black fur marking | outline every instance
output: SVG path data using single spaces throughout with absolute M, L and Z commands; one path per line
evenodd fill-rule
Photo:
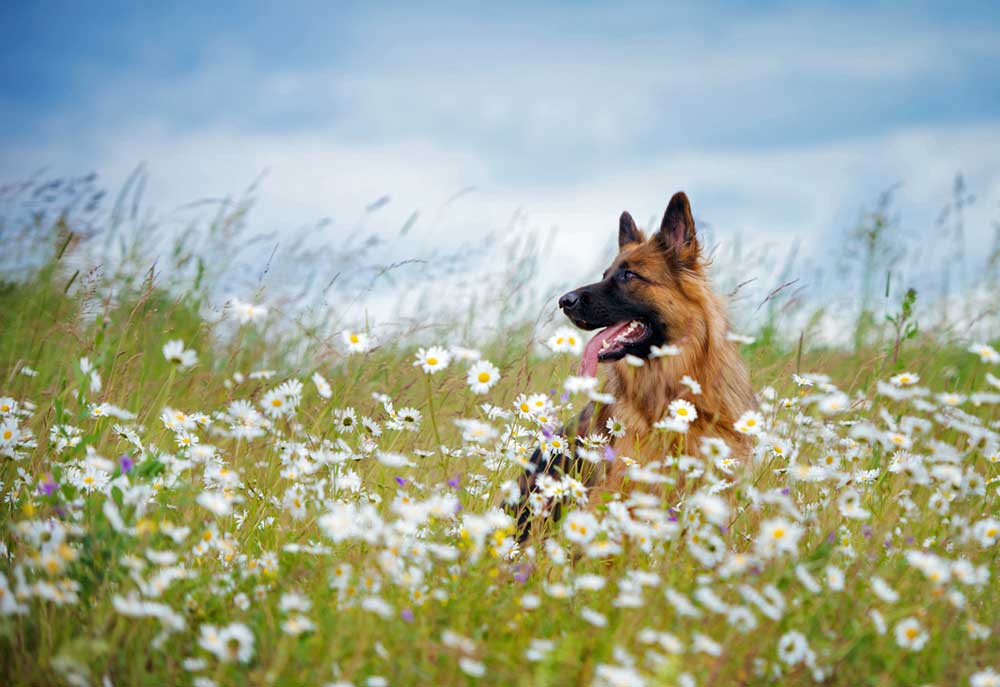
M 552 475 L 577 474 L 583 463 L 576 453 L 577 447 L 575 440 L 569 448 L 570 453 L 546 458 L 540 449 L 536 449 L 530 458 L 531 468 L 526 468 L 519 478 L 520 500 L 516 506 L 507 506 L 508 513 L 516 519 L 515 537 L 517 542 L 522 543 L 530 536 L 532 523 L 534 516 L 528 505 L 529 497 L 538 490 L 536 485 L 539 475 Z M 564 437 L 570 435 L 581 437 L 590 432 L 595 410 L 595 403 L 589 403 L 581 412 L 576 421 L 576 426 L 572 428 L 563 427 L 559 433 Z M 556 502 L 551 505 L 549 517 L 554 523 L 561 518 L 562 503 Z

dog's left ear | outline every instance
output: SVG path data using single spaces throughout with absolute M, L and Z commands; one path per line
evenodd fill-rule
M 631 243 L 641 243 L 644 239 L 642 232 L 640 231 L 630 213 L 625 211 L 620 215 L 620 220 L 618 241 L 619 249 Z
M 699 250 L 696 234 L 695 225 L 688 198 L 684 192 L 676 192 L 671 199 L 663 218 L 660 229 L 656 237 L 663 248 L 683 262 L 696 259 Z

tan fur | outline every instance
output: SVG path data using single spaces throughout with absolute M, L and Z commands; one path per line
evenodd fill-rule
M 638 289 L 644 301 L 655 304 L 671 327 L 671 342 L 680 348 L 680 355 L 648 359 L 643 367 L 633 367 L 623 360 L 601 368 L 609 369 L 606 390 L 617 399 L 612 406 L 602 408 L 589 426 L 599 432 L 609 417 L 614 416 L 624 424 L 627 433 L 612 444 L 616 454 L 644 463 L 662 459 L 668 455 L 699 455 L 702 437 L 719 437 L 726 441 L 737 458 L 745 456 L 749 448 L 748 438 L 734 430 L 734 423 L 742 413 L 756 407 L 747 369 L 734 343 L 727 339 L 729 324 L 721 297 L 712 289 L 707 276 L 707 267 L 696 242 L 687 247 L 688 253 L 666 262 L 656 237 L 647 240 L 640 235 L 641 240 L 624 246 L 608 271 L 624 266 L 641 273 L 648 281 L 634 281 L 629 288 Z M 696 407 L 698 416 L 684 435 L 653 429 L 653 424 L 666 416 L 671 402 L 678 398 L 688 400 Z M 626 466 L 619 459 L 604 479 L 594 486 L 601 490 L 619 490 Z M 702 391 L 697 396 L 680 381 L 686 374 L 701 385 Z
M 537 449 L 519 481 L 521 502 L 510 510 L 517 516 L 518 539 L 523 540 L 530 533 L 531 514 L 526 505 L 540 474 L 574 473 L 581 476 L 593 492 L 619 492 L 625 489 L 626 458 L 644 464 L 679 455 L 699 456 L 704 437 L 719 437 L 727 443 L 736 460 L 749 454 L 750 440 L 735 430 L 734 424 L 743 413 L 756 407 L 749 375 L 735 344 L 727 339 L 729 328 L 723 300 L 711 287 L 686 194 L 674 194 L 658 232 L 647 239 L 626 212 L 622 214 L 619 232 L 620 251 L 607 271 L 603 282 L 576 290 L 584 291 L 630 271 L 634 277 L 616 283 L 616 297 L 655 310 L 666 327 L 666 340 L 680 349 L 679 356 L 649 357 L 641 367 L 634 367 L 624 360 L 600 365 L 608 379 L 605 388 L 616 400 L 610 406 L 586 407 L 574 427 L 564 428 L 564 433 L 582 436 L 604 432 L 608 418 L 615 417 L 625 426 L 624 436 L 613 440 L 614 463 L 585 466 L 571 454 L 547 458 Z M 654 428 L 654 424 L 665 418 L 674 399 L 685 399 L 696 407 L 697 417 L 682 434 Z M 686 374 L 701 385 L 701 394 L 695 394 L 681 381 Z M 573 309 L 579 301 L 560 301 L 560 307 Z M 557 519 L 561 507 L 556 502 L 551 513 Z M 604 501 L 594 493 L 590 502 L 596 505 Z

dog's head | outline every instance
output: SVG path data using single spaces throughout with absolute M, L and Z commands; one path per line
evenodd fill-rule
M 644 358 L 648 357 L 653 346 L 662 346 L 682 338 L 699 317 L 704 317 L 704 307 L 700 298 L 705 286 L 705 276 L 688 197 L 680 191 L 671 198 L 658 231 L 647 239 L 627 211 L 621 214 L 619 229 L 619 253 L 599 281 L 570 291 L 559 299 L 559 306 L 575 325 L 586 330 L 605 328 L 591 340 L 584 353 L 583 367 L 586 373 L 595 374 L 597 363 L 619 360 L 629 354 Z

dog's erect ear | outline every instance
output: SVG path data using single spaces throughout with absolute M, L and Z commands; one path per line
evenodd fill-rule
M 681 259 L 694 259 L 697 255 L 698 247 L 694 220 L 691 211 L 689 200 L 684 192 L 678 192 L 671 198 L 663 218 L 660 229 L 656 236 L 663 248 L 671 252 Z
M 630 213 L 624 211 L 621 215 L 620 219 L 618 241 L 619 249 L 623 248 L 626 244 L 642 242 L 644 238 L 641 232 L 636 225 Z

